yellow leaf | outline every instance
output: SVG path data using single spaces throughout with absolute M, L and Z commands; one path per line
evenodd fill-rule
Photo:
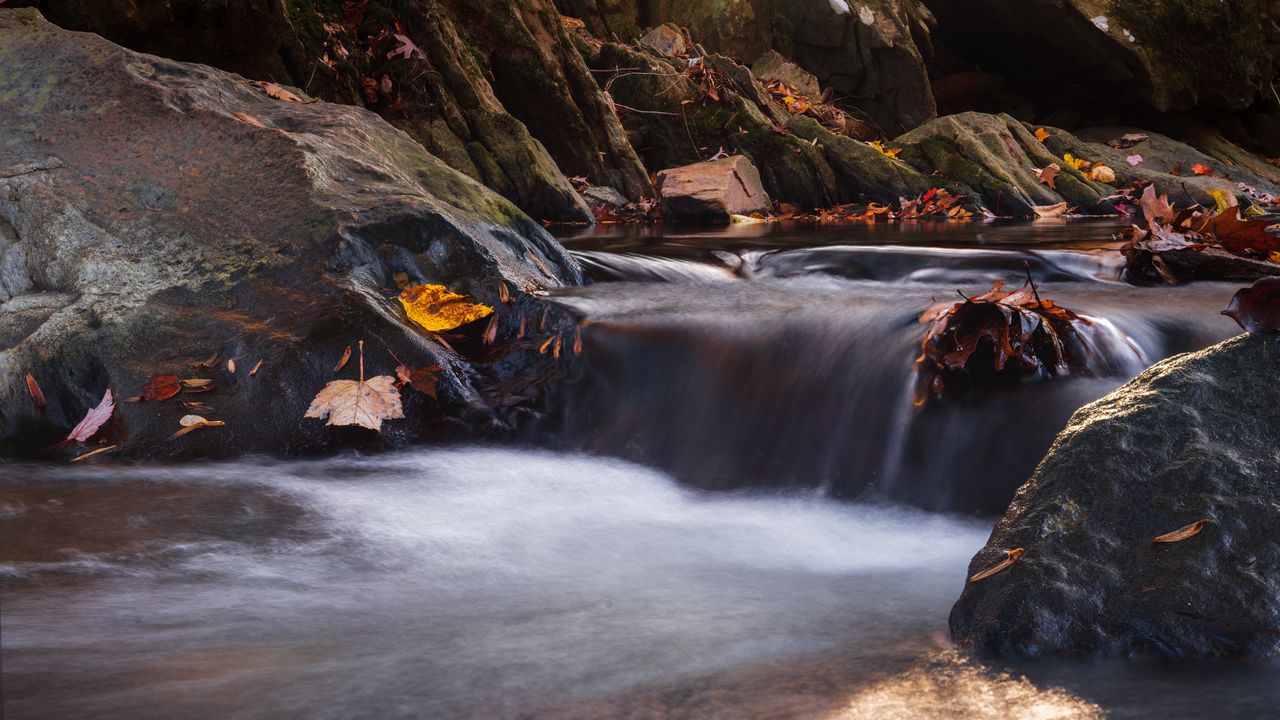
M 1215 200 L 1216 206 L 1216 211 L 1219 215 L 1224 212 L 1230 207 L 1235 206 L 1237 202 L 1233 194 L 1221 189 L 1211 189 L 1206 192 Z
M 1051 136 L 1043 127 L 1042 127 L 1037 129 L 1034 133 L 1035 138 L 1043 143 Z
M 870 141 L 868 144 L 884 155 L 895 159 L 901 151 L 901 148 L 888 148 L 879 141 Z
M 1072 154 L 1067 153 L 1062 156 L 1065 163 L 1078 171 L 1087 165 L 1088 165 L 1088 161 L 1079 158 L 1075 158 Z
M 450 330 L 490 315 L 494 310 L 486 305 L 469 302 L 466 297 L 453 292 L 441 285 L 427 284 L 413 286 L 405 289 L 398 297 L 410 319 L 428 331 L 439 332 Z

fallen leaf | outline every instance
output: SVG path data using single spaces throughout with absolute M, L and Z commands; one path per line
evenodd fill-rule
M 500 280 L 498 283 L 499 289 L 499 295 L 500 301 L 504 304 L 508 304 L 511 299 L 509 289 L 505 282 Z
M 167 439 L 173 440 L 200 429 L 226 426 L 224 421 L 209 420 L 197 415 L 187 415 L 180 419 L 181 428 Z
M 1050 137 L 1050 133 L 1049 133 L 1042 127 L 1035 130 L 1034 135 L 1037 140 L 1043 143 Z
M 162 401 L 173 397 L 181 391 L 182 387 L 177 375 L 154 375 L 144 386 L 142 399 L 152 401 Z
M 409 385 L 415 390 L 434 399 L 437 399 L 437 375 L 443 369 L 439 366 L 433 365 L 415 369 L 411 369 L 404 365 L 396 367 L 396 376 L 402 386 Z
M 85 442 L 90 438 L 110 419 L 115 407 L 113 395 L 110 389 L 108 388 L 99 404 L 88 412 L 85 416 L 59 445 L 74 441 Z
M 180 381 L 184 389 L 199 389 L 212 387 L 213 381 L 209 379 L 199 378 L 187 378 Z
M 437 332 L 447 331 L 488 316 L 493 313 L 493 309 L 485 305 L 471 302 L 464 296 L 453 292 L 441 285 L 425 284 L 407 288 L 398 296 L 409 318 L 414 322 L 428 331 Z
M 264 360 L 260 359 L 249 372 L 249 377 L 255 377 L 264 363 Z
M 1109 141 L 1105 144 L 1116 149 L 1126 149 L 1147 140 L 1149 136 L 1142 133 L 1128 133 L 1116 140 Z
M 232 115 L 242 122 L 258 127 L 264 128 L 268 127 L 265 124 L 255 117 L 243 112 L 235 111 Z
M 969 578 L 969 582 L 977 582 L 985 579 L 1004 571 L 1018 561 L 1025 552 L 1023 548 L 1018 548 L 1006 552 L 1006 559 L 989 568 L 978 573 Z
M 1214 200 L 1216 206 L 1215 211 L 1220 214 L 1227 211 L 1228 208 L 1237 206 L 1238 204 L 1234 194 L 1222 189 L 1211 189 L 1206 191 Z
M 236 364 L 233 358 L 227 360 L 227 368 L 229 373 L 234 374 L 236 373 Z
M 1174 543 L 1183 541 L 1200 534 L 1203 530 L 1211 521 L 1208 519 L 1202 519 L 1169 533 L 1154 537 L 1152 541 L 1156 543 Z
M 1269 276 L 1256 281 L 1252 286 L 1238 290 L 1234 295 L 1228 305 L 1221 313 L 1233 319 L 1250 334 L 1259 334 L 1280 332 L 1280 276 Z
M 283 87 L 275 83 L 265 82 L 259 83 L 259 85 L 269 97 L 287 102 L 302 103 L 308 103 L 308 101 L 295 94 Z
M 334 368 L 333 372 L 336 373 L 342 370 L 349 361 L 353 351 L 352 347 L 349 344 L 345 349 L 338 362 Z
M 1043 206 L 1031 206 L 1037 218 L 1053 218 L 1060 217 L 1066 213 L 1068 206 L 1067 202 L 1064 201 L 1053 205 Z
M 877 140 L 866 143 L 884 155 L 891 158 L 897 158 L 902 149 L 903 148 L 890 148 L 885 146 L 882 142 Z
M 46 404 L 46 400 L 41 388 L 35 379 L 31 374 L 27 374 L 25 379 L 29 393 L 33 401 L 37 408 L 44 408 Z
M 1116 180 L 1116 174 L 1110 167 L 1099 164 L 1092 167 L 1089 174 L 1090 179 L 1096 182 L 1105 183 L 1114 183 Z
M 78 462 L 92 457 L 101 454 L 108 452 L 117 448 L 118 444 L 115 444 L 100 448 L 87 452 L 72 458 L 71 462 Z
M 398 55 L 407 60 L 412 60 L 416 57 L 423 60 L 427 59 L 426 54 L 406 35 L 397 33 L 392 36 L 401 44 L 387 55 L 388 60 Z
M 497 314 L 493 314 L 490 319 L 482 338 L 483 343 L 487 345 L 492 344 L 496 339 L 499 326 L 499 317 Z
M 208 358 L 201 362 L 197 363 L 197 366 L 206 369 L 214 367 L 216 364 L 218 359 L 218 355 L 219 354 L 215 353 Z
M 1149 224 L 1170 221 L 1174 214 L 1173 207 L 1169 204 L 1167 195 L 1157 195 L 1154 184 L 1148 184 L 1144 190 L 1139 200 L 1139 204 Z
M 1213 175 L 1213 171 L 1209 166 L 1197 163 L 1193 165 L 1192 170 L 1194 175 L 1198 176 Z
M 547 338 L 541 345 L 539 348 L 539 354 L 545 354 L 547 350 L 551 345 L 555 339 L 555 335 Z
M 574 341 L 572 348 L 573 354 L 577 356 L 581 355 L 583 348 L 583 343 L 582 338 L 581 327 L 580 325 L 576 327 L 575 326 Z
M 1067 153 L 1062 156 L 1065 164 L 1079 171 L 1086 169 L 1090 164 L 1088 161 L 1081 158 L 1075 158 L 1071 153 Z
M 1038 180 L 1042 183 L 1046 184 L 1052 189 L 1056 190 L 1055 183 L 1055 179 L 1061 171 L 1061 166 L 1056 163 L 1051 163 L 1045 167 L 1036 170 Z
M 1136 166 L 1142 164 L 1144 160 L 1143 156 L 1139 154 L 1133 154 L 1126 157 L 1126 161 L 1132 166 Z
M 395 386 L 396 378 L 388 375 L 376 376 L 366 381 L 364 377 L 363 344 L 363 339 L 359 343 L 360 357 L 359 380 L 338 380 L 329 382 L 314 398 L 304 417 L 316 419 L 327 419 L 327 426 L 358 426 L 380 432 L 383 420 L 404 418 L 399 392 Z

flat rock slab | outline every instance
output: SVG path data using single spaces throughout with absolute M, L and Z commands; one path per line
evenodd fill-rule
M 950 616 L 951 633 L 959 643 L 987 652 L 1015 655 L 1074 654 L 1152 654 L 1171 657 L 1271 657 L 1280 649 L 1280 390 L 1280 336 L 1240 336 L 1203 351 L 1163 360 L 1117 391 L 1077 411 L 1040 466 L 1022 488 L 969 568 L 970 576 L 998 564 L 1016 547 L 1026 551 L 1016 563 L 996 575 L 968 584 Z M 1179 542 L 1155 543 L 1153 539 L 1203 519 L 1210 520 L 1201 533 Z
M 406 391 L 406 420 L 388 422 L 381 442 L 394 443 L 429 435 L 433 423 L 475 428 L 500 424 L 505 401 L 485 394 L 485 386 L 509 388 L 532 361 L 523 345 L 510 343 L 525 316 L 542 314 L 532 290 L 577 282 L 579 270 L 563 248 L 511 203 L 450 168 L 371 112 L 344 106 L 284 99 L 284 93 L 226 72 L 128 51 L 92 34 L 66 32 L 46 22 L 33 10 L 0 10 L 0 339 L 0 453 L 30 455 L 62 437 L 110 388 L 119 400 L 137 394 L 154 373 L 213 380 L 216 391 L 162 402 L 121 403 L 100 437 L 119 446 L 115 456 L 227 455 L 253 451 L 286 452 L 326 448 L 339 438 L 319 421 L 302 419 L 311 398 L 329 380 L 355 377 L 355 357 L 340 375 L 333 370 L 344 349 L 365 338 L 367 374 L 390 374 L 398 363 L 440 366 L 438 401 Z M 464 328 L 448 347 L 409 323 L 394 296 L 403 283 L 439 283 L 499 309 L 497 343 L 480 351 L 469 349 L 485 328 Z M 227 424 L 168 440 L 184 414 L 180 399 L 205 403 L 214 411 L 198 413 Z M 30 373 L 43 389 L 48 405 L 36 408 L 24 379 Z
M 727 223 L 731 216 L 771 211 L 772 203 L 764 189 L 759 173 L 749 159 L 741 155 L 664 170 L 659 173 L 657 183 L 660 194 L 664 219 L 677 223 Z

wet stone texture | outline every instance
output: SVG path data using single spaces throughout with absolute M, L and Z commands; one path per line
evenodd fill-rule
M 1178 356 L 1157 364 L 1124 387 L 1076 412 L 1030 480 L 1023 486 L 968 570 L 973 574 L 999 563 L 1010 549 L 1025 548 L 1025 554 L 1008 570 L 967 586 L 951 614 L 951 630 L 957 642 L 984 651 L 1016 655 L 1067 654 L 1154 654 L 1172 657 L 1268 657 L 1280 649 L 1280 460 L 1280 385 L 1273 370 L 1280 362 L 1280 336 L 1241 336 L 1197 353 Z M 1155 543 L 1152 539 L 1202 519 L 1211 521 L 1201 533 L 1179 542 Z
M 399 359 L 411 366 L 441 365 L 439 401 L 407 392 L 405 421 L 389 422 L 383 443 L 439 433 L 441 424 L 456 429 L 490 428 L 507 423 L 522 376 L 534 374 L 539 338 L 514 342 L 523 315 L 539 316 L 543 310 L 528 291 L 577 282 L 576 264 L 544 230 L 505 200 L 441 162 L 404 134 L 369 112 L 347 106 L 274 100 L 258 85 L 226 72 L 128 51 L 96 36 L 59 30 L 31 10 L 0 10 L 0 293 L 0 452 L 29 455 L 61 438 L 110 387 L 119 399 L 139 394 L 151 374 L 210 378 L 218 390 L 188 398 L 208 404 L 227 425 L 168 440 L 187 410 L 176 402 L 121 403 L 101 437 L 120 446 L 116 455 L 210 455 L 321 449 L 342 438 L 317 421 L 301 419 L 313 395 L 330 379 L 343 348 L 366 339 L 368 374 L 390 374 Z M 484 328 L 463 329 L 448 348 L 409 325 L 395 298 L 399 282 L 444 284 L 499 309 L 498 342 L 490 347 L 477 342 Z M 48 405 L 38 409 L 27 394 L 27 373 L 41 385 Z M 500 282 L 507 284 L 513 302 L 503 306 Z M 355 377 L 355 358 L 340 377 Z M 196 364 L 217 355 L 209 369 Z M 542 325 L 553 333 L 556 317 Z

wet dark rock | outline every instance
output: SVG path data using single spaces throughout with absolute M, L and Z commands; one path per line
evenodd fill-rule
M 764 190 L 759 174 L 748 158 L 740 155 L 661 171 L 657 180 L 664 220 L 677 223 L 727 223 L 732 215 L 749 215 L 755 212 L 769 212 L 772 208 L 772 202 Z
M 101 437 L 120 446 L 115 456 L 206 455 L 314 450 L 349 441 L 385 445 L 507 426 L 534 395 L 520 378 L 539 374 L 537 351 L 511 341 L 522 315 L 543 312 L 524 290 L 575 283 L 580 272 L 562 247 L 512 204 L 451 168 L 372 113 L 349 106 L 272 100 L 259 85 L 223 71 L 127 51 L 97 36 L 60 30 L 31 10 L 0 10 L 0 286 L 0 340 L 0 453 L 31 454 L 59 439 L 111 388 L 119 400 L 138 394 L 153 373 L 212 379 L 217 391 L 187 397 L 214 407 L 204 415 L 228 424 L 167 441 L 189 410 L 172 401 L 120 404 Z M 389 421 L 381 438 L 329 428 L 302 417 L 313 395 L 331 379 L 340 354 L 364 338 L 368 374 L 390 374 L 398 357 L 413 367 L 441 365 L 439 402 L 405 390 L 406 421 Z M 394 297 L 401 280 L 442 283 L 500 309 L 499 341 L 490 347 L 477 342 L 483 328 L 463 328 L 446 347 L 409 324 Z M 42 387 L 49 404 L 40 411 L 29 398 L 24 378 L 30 372 Z M 499 283 L 512 290 L 512 305 L 501 305 Z M 355 377 L 355 358 L 339 376 Z M 215 354 L 212 368 L 196 364 Z
M 972 575 L 1004 559 L 1006 551 L 1023 547 L 1026 553 L 1009 570 L 967 586 L 951 614 L 951 631 L 957 642 L 984 651 L 1015 655 L 1074 654 L 1153 654 L 1171 657 L 1270 657 L 1280 650 L 1280 546 L 1274 541 L 1280 529 L 1280 456 L 1275 448 L 1280 416 L 1274 368 L 1280 363 L 1280 337 L 1240 336 L 1203 351 L 1174 357 L 1155 365 L 1127 385 L 1076 412 L 1030 480 L 1021 489 L 968 570 Z M 1179 542 L 1154 544 L 1152 539 L 1202 519 L 1211 521 L 1200 535 Z

